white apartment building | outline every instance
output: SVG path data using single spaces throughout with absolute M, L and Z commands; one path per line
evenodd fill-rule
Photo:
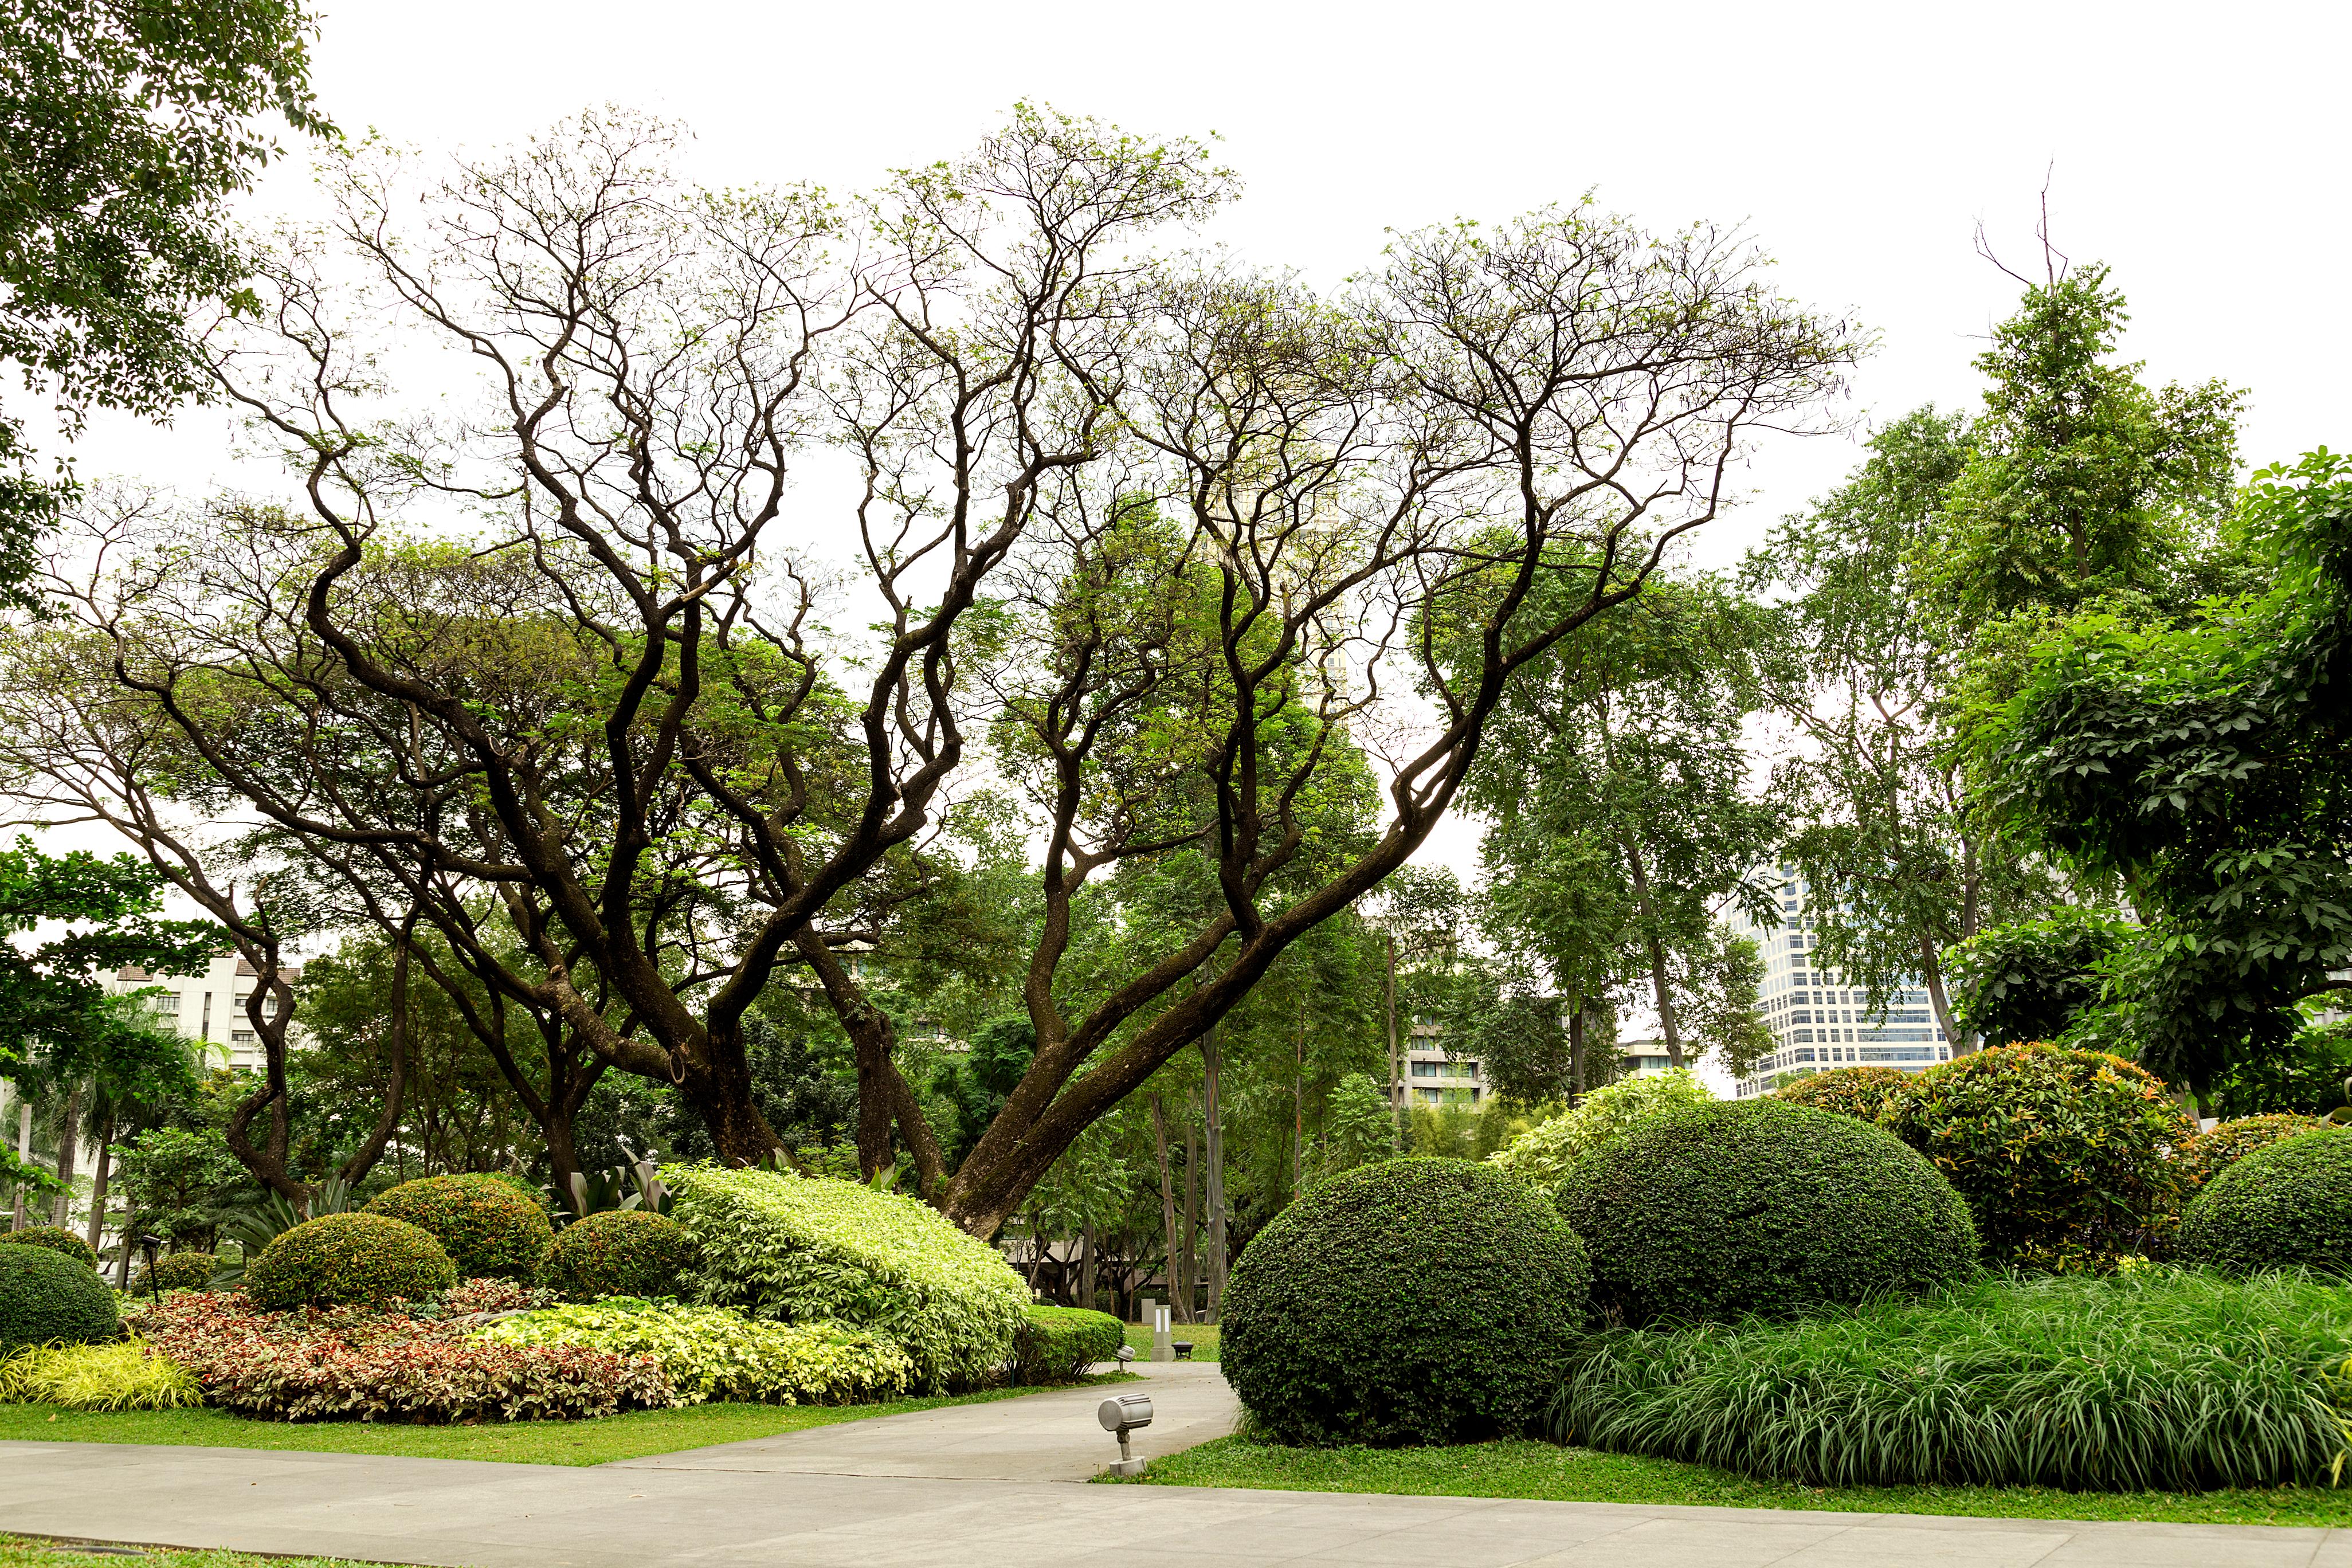
M 233 952 L 215 957 L 202 975 L 161 975 L 134 967 L 124 967 L 108 986 L 116 995 L 161 987 L 147 1001 L 159 1018 L 174 1026 L 183 1037 L 207 1042 L 216 1047 L 207 1054 L 209 1064 L 238 1069 L 257 1069 L 263 1066 L 262 1051 L 247 1010 L 247 1000 L 255 987 L 258 971 Z M 289 1047 L 300 1042 L 299 1016 L 289 1028 Z M 299 968 L 281 972 L 289 982 L 299 979 Z
M 1404 1096 L 1408 1104 L 1482 1106 L 1491 1092 L 1481 1076 L 1482 1063 L 1473 1058 L 1455 1060 L 1446 1057 L 1443 1026 L 1431 1016 L 1413 1017 L 1405 1040 Z
M 1777 1045 L 1736 1088 L 1741 1099 L 1761 1094 L 1795 1077 L 1851 1065 L 1876 1065 L 1914 1072 L 1951 1058 L 1949 1039 L 1936 1022 L 1927 994 L 1922 985 L 1895 991 L 1882 1016 L 1866 1012 L 1867 992 L 1811 962 L 1811 924 L 1805 913 L 1805 888 L 1789 865 L 1777 868 L 1782 924 L 1767 929 L 1739 913 L 1728 922 L 1734 933 L 1755 940 L 1767 963 L 1759 1005 Z

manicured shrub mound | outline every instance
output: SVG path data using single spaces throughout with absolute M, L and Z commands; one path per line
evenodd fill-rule
M 1786 1314 L 1850 1305 L 1881 1292 L 1916 1290 L 1962 1280 L 1973 1273 L 1977 1243 L 1965 1204 L 1931 1165 L 1889 1133 L 1845 1116 L 1768 1098 L 1704 1106 L 1652 1122 L 1577 1166 L 1559 1186 L 1559 1211 L 1591 1250 L 1595 1303 L 1627 1322 L 1734 1318 L 1748 1313 Z
M 887 1336 L 911 1357 L 917 1391 L 965 1388 L 993 1379 L 1011 1357 L 1030 1292 L 995 1248 L 966 1234 L 921 1201 L 851 1182 L 697 1165 L 664 1168 L 660 1176 L 673 1196 L 671 1214 L 697 1247 L 698 1263 L 682 1282 L 686 1293 L 705 1304 L 740 1307 L 755 1317 L 798 1322 L 828 1321 Z
M 204 1399 L 195 1376 L 150 1347 L 134 1341 L 29 1348 L 0 1363 L 0 1402 L 37 1403 L 85 1411 L 172 1409 L 198 1405 Z
M 395 1300 L 419 1300 L 449 1289 L 458 1278 L 449 1258 L 434 1237 L 415 1226 L 382 1215 L 364 1212 L 325 1215 L 299 1224 L 278 1236 L 245 1270 L 244 1293 L 258 1309 L 279 1310 L 308 1305 L 374 1304 Z
M 94 1270 L 97 1265 L 97 1255 L 84 1238 L 67 1229 L 56 1226 L 34 1226 L 22 1230 L 0 1233 L 0 1243 L 44 1247 L 71 1258 Z
M 1296 1445 L 1452 1443 L 1528 1430 L 1540 1417 L 1584 1329 L 1589 1275 L 1584 1247 L 1545 1196 L 1516 1177 L 1471 1162 L 1416 1157 L 1360 1167 L 1322 1184 L 1280 1212 L 1250 1243 L 1233 1272 L 1224 1299 L 1220 1355 L 1223 1375 L 1273 1440 Z
M 2346 1440 L 2337 1368 L 2352 1347 L 2352 1295 L 2289 1275 L 2242 1283 L 2159 1267 L 2116 1277 L 2005 1277 L 1918 1299 L 1885 1299 L 1852 1311 L 1798 1321 L 1617 1331 L 1600 1337 L 1567 1383 L 1553 1415 L 1552 1436 L 1561 1442 L 1710 1465 L 1801 1485 L 2030 1485 L 2083 1490 L 2190 1489 L 2329 1483 Z
M 2220 1122 L 2210 1130 L 2199 1133 L 2179 1155 L 2184 1186 L 2192 1193 L 2200 1190 L 2221 1172 L 2250 1152 L 2289 1137 L 2326 1129 L 2334 1125 L 2325 1119 L 2292 1113 L 2277 1113 L 2245 1117 Z
M 391 1188 L 368 1204 L 364 1212 L 404 1222 L 424 1230 L 439 1243 L 462 1279 L 494 1278 L 530 1283 L 535 1281 L 551 1249 L 553 1232 L 547 1215 L 526 1193 L 509 1181 L 490 1174 L 451 1174 L 417 1179 Z
M 2117 1258 L 2160 1247 L 2168 1217 L 2178 1211 L 2183 1172 L 2175 1153 L 2189 1147 L 2197 1129 L 2159 1081 L 2139 1067 L 2105 1053 L 2025 1045 L 1986 1049 L 1925 1071 L 1890 1100 L 1881 1121 L 1945 1173 L 1969 1204 L 1990 1261 L 2052 1270 L 2107 1268 Z
M 1866 1122 L 1876 1123 L 1890 1097 L 1908 1085 L 1915 1075 L 1893 1068 L 1862 1065 L 1834 1068 L 1809 1075 L 1774 1091 L 1775 1097 L 1789 1102 L 1849 1116 Z
M 585 1301 L 610 1296 L 642 1298 L 676 1295 L 681 1278 L 694 1262 L 695 1247 L 683 1227 L 667 1216 L 643 1210 L 610 1210 L 593 1214 L 572 1223 L 557 1235 L 543 1275 L 545 1284 L 570 1300 Z
M 1032 1303 L 1017 1335 L 1010 1381 L 1017 1384 L 1030 1385 L 1071 1382 L 1086 1376 L 1092 1364 L 1111 1361 L 1125 1342 L 1124 1324 L 1118 1318 L 1097 1311 Z
M 24 1346 L 59 1342 L 77 1343 L 110 1340 L 118 1331 L 119 1321 L 114 1296 L 93 1269 L 66 1253 L 37 1245 L 0 1247 L 0 1355 Z
M 903 1351 L 885 1338 L 825 1323 L 784 1323 L 747 1318 L 739 1310 L 618 1298 L 593 1304 L 562 1306 L 499 1321 L 477 1331 L 473 1338 L 490 1343 L 585 1350 L 653 1361 L 685 1404 L 719 1400 L 782 1404 L 847 1404 L 888 1399 L 905 1392 L 913 1365 Z
M 2178 1241 L 2180 1259 L 2241 1277 L 2270 1270 L 2299 1268 L 2338 1278 L 2352 1278 L 2352 1130 L 2332 1129 L 2296 1135 L 2250 1152 L 2217 1175 L 2189 1207 Z
M 199 1251 L 174 1252 L 157 1260 L 152 1271 L 136 1283 L 138 1289 L 149 1291 L 206 1289 L 217 1268 L 217 1261 L 214 1254 Z
M 467 1328 L 445 1318 L 425 1319 L 347 1307 L 259 1312 L 234 1293 L 180 1292 L 165 1296 L 141 1315 L 141 1330 L 158 1350 L 195 1376 L 208 1404 L 250 1415 L 291 1420 L 394 1420 L 425 1422 L 601 1417 L 629 1409 L 667 1407 L 680 1403 L 656 1361 L 585 1348 L 498 1344 L 471 1339 Z
M 1487 1163 L 1546 1191 L 1555 1186 L 1575 1162 L 1592 1151 L 1619 1142 L 1635 1127 L 1657 1117 L 1715 1100 L 1713 1092 L 1685 1068 L 1622 1079 L 1588 1094 L 1574 1109 L 1535 1126 L 1487 1159 Z

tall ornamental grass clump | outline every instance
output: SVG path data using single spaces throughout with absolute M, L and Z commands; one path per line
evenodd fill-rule
M 1965 1204 L 1933 1166 L 1886 1131 L 1844 1116 L 1767 1098 L 1693 1107 L 1650 1121 L 1574 1164 L 1559 1187 L 1558 1208 L 1591 1254 L 1594 1303 L 1624 1322 L 1731 1319 L 1751 1313 L 1788 1314 L 1847 1305 L 1884 1292 L 1914 1291 L 1963 1280 L 1974 1273 L 1977 1240 Z
M 1486 1163 L 1545 1191 L 1554 1188 L 1574 1163 L 1591 1152 L 1617 1143 L 1635 1128 L 1663 1115 L 1715 1100 L 1714 1094 L 1686 1068 L 1628 1078 L 1590 1092 L 1575 1108 L 1535 1126 L 1487 1158 Z
M 1276 1441 L 1298 1446 L 1439 1444 L 1533 1430 L 1584 1331 L 1588 1274 L 1585 1249 L 1544 1194 L 1508 1174 L 1466 1161 L 1412 1157 L 1356 1168 L 1319 1184 L 1278 1213 L 1251 1241 L 1234 1270 L 1224 1297 L 1219 1352 L 1223 1374 L 1260 1427 Z
M 1600 1337 L 1565 1385 L 1552 1412 L 1554 1437 L 1592 1447 L 1712 1465 L 1745 1474 L 1811 1485 L 2036 1485 L 2080 1490 L 2197 1489 L 2334 1482 L 2347 1454 L 2347 1390 L 2340 1374 L 2352 1344 L 2352 1295 L 2298 1276 L 2274 1275 L 2247 1283 L 2162 1268 L 2116 1277 L 2004 1277 L 1916 1300 L 1887 1300 L 1812 1319 L 1614 1332 Z
M 1985 1049 L 1924 1071 L 1889 1100 L 1880 1122 L 1935 1163 L 1970 1205 L 1990 1263 L 2060 1271 L 2109 1268 L 2118 1258 L 2160 1247 L 2179 1206 L 2185 1174 L 2179 1154 L 2191 1146 L 2197 1128 L 2160 1081 L 2136 1065 L 2102 1052 L 2021 1045 Z
M 793 1322 L 830 1321 L 882 1334 L 902 1346 L 914 1365 L 913 1386 L 923 1391 L 968 1387 L 990 1381 L 1011 1361 L 1030 1296 L 1026 1285 L 993 1247 L 966 1234 L 916 1198 L 877 1191 L 859 1183 L 702 1165 L 664 1167 L 660 1175 L 673 1195 L 672 1215 L 695 1244 L 698 1261 L 681 1279 L 681 1293 L 705 1304 L 739 1307 L 754 1316 Z
M 85 1411 L 175 1409 L 202 1405 L 202 1387 L 191 1373 L 143 1343 L 134 1341 L 33 1347 L 0 1361 L 0 1403 L 34 1403 Z

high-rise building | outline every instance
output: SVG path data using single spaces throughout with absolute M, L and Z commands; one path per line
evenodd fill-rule
M 1729 922 L 1734 933 L 1755 940 L 1766 962 L 1759 1006 L 1777 1044 L 1736 1087 L 1739 1098 L 1760 1095 L 1797 1077 L 1851 1065 L 1874 1065 L 1916 1071 L 1951 1058 L 1950 1041 L 1937 1025 L 1925 986 L 1908 985 L 1893 993 L 1883 1014 L 1869 1013 L 1867 993 L 1843 975 L 1812 963 L 1813 925 L 1806 911 L 1806 887 L 1790 866 L 1776 868 L 1781 920 L 1778 927 L 1765 927 L 1739 912 Z
M 258 971 L 233 952 L 215 957 L 204 974 L 157 975 L 135 967 L 124 967 L 107 988 L 117 994 L 148 992 L 148 1005 L 161 1022 L 175 1028 L 182 1037 L 226 1048 L 207 1053 L 210 1064 L 246 1071 L 263 1067 L 263 1052 L 247 1012 L 247 999 L 254 989 Z M 307 1040 L 299 1018 L 289 1027 L 288 1045 L 299 1047 Z M 289 968 L 283 972 L 289 982 L 299 978 L 299 969 Z

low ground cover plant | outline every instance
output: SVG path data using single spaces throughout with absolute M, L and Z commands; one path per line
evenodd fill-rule
M 641 1209 L 594 1212 L 565 1226 L 555 1237 L 542 1280 L 569 1300 L 587 1301 L 607 1297 L 658 1297 L 677 1294 L 681 1279 L 695 1262 L 694 1244 L 681 1226 L 662 1215 Z
M 978 1386 L 997 1377 L 1011 1357 L 1029 1298 L 1028 1287 L 992 1247 L 964 1233 L 921 1201 L 850 1182 L 705 1165 L 664 1166 L 660 1177 L 673 1196 L 671 1213 L 696 1246 L 698 1261 L 685 1280 L 685 1293 L 704 1304 L 740 1308 L 752 1316 L 791 1322 L 830 1321 L 878 1333 L 899 1344 L 912 1361 L 917 1392 Z
M 72 1258 L 94 1270 L 98 1261 L 96 1253 L 83 1237 L 62 1226 L 37 1226 L 8 1232 L 0 1232 L 0 1244 L 43 1247 Z
M 154 1410 L 193 1407 L 203 1403 L 202 1388 L 191 1373 L 142 1342 L 134 1340 L 99 1343 L 32 1347 L 0 1361 L 0 1403 L 37 1403 L 85 1411 Z
M 1073 1382 L 1084 1378 L 1093 1364 L 1112 1360 L 1126 1342 L 1125 1326 L 1118 1319 L 1099 1311 L 1032 1303 L 1017 1336 L 1009 1381 L 1024 1385 Z
M 1774 1091 L 1776 1099 L 1849 1116 L 1866 1122 L 1877 1122 L 1890 1098 L 1908 1085 L 1914 1076 L 1900 1069 L 1883 1066 L 1856 1065 L 1812 1073 Z
M 1490 1157 L 1487 1163 L 1546 1191 L 1555 1187 L 1572 1164 L 1590 1152 L 1619 1142 L 1634 1128 L 1660 1115 L 1715 1100 L 1713 1093 L 1686 1068 L 1660 1073 L 1639 1075 L 1592 1090 L 1572 1110 L 1538 1124 Z
M 65 1252 L 37 1245 L 0 1247 L 0 1354 L 52 1342 L 79 1343 L 113 1339 L 120 1322 L 115 1298 L 93 1269 Z
M 439 1294 L 457 1283 L 458 1276 L 447 1254 L 428 1232 L 383 1214 L 333 1214 L 303 1222 L 279 1234 L 245 1270 L 244 1291 L 255 1307 L 267 1310 L 309 1306 L 373 1305 L 396 1300 L 417 1300 Z
M 908 1355 L 887 1339 L 826 1323 L 785 1323 L 748 1318 L 736 1310 L 617 1298 L 592 1304 L 566 1305 L 500 1321 L 474 1331 L 474 1339 L 497 1344 L 581 1348 L 651 1360 L 659 1365 L 673 1390 L 686 1404 L 718 1400 L 789 1405 L 866 1403 L 903 1394 L 914 1370 Z
M 1693 1107 L 1646 1123 L 1574 1166 L 1559 1187 L 1559 1210 L 1591 1252 L 1595 1305 L 1622 1322 L 1730 1319 L 1751 1313 L 1788 1314 L 1846 1305 L 1883 1293 L 1916 1291 L 1965 1279 L 1975 1272 L 1976 1237 L 1966 1205 L 1933 1166 L 1886 1131 L 1845 1116 L 1769 1098 Z
M 2352 1296 L 2305 1278 L 2277 1274 L 2247 1283 L 2160 1267 L 2124 1276 L 2000 1278 L 1914 1300 L 1891 1299 L 1806 1320 L 1622 1331 L 1599 1337 L 1563 1386 L 1552 1415 L 1554 1439 L 1815 1485 L 2038 1485 L 2087 1490 L 2187 1489 L 2331 1482 L 2347 1456 L 2347 1403 L 2340 1373 L 2352 1343 Z
M 477 1340 L 457 1316 L 373 1311 L 351 1306 L 260 1311 L 240 1294 L 174 1292 L 141 1313 L 140 1331 L 155 1348 L 194 1376 L 207 1402 L 242 1414 L 291 1420 L 342 1419 L 420 1421 L 596 1417 L 629 1409 L 671 1406 L 679 1401 L 656 1361 L 575 1347 L 501 1344 Z
M 2352 1129 L 2326 1128 L 2276 1141 L 2245 1154 L 2215 1176 L 2187 1209 L 2177 1247 L 2181 1260 L 2242 1277 L 2276 1269 L 2305 1269 L 2338 1279 L 2352 1278 Z
M 549 1218 L 534 1201 L 514 1184 L 492 1174 L 454 1173 L 416 1179 L 390 1188 L 368 1204 L 364 1212 L 403 1221 L 423 1230 L 439 1243 L 460 1279 L 499 1278 L 530 1284 L 537 1279 L 551 1252 L 554 1235 Z
M 1275 1441 L 1312 1445 L 1454 1442 L 1527 1430 L 1538 1420 L 1583 1332 L 1589 1273 L 1584 1247 L 1542 1193 L 1500 1170 L 1465 1161 L 1415 1157 L 1360 1167 L 1321 1184 L 1280 1212 L 1252 1240 L 1234 1269 L 1223 1301 L 1220 1353 L 1223 1371 L 1256 1423 Z
M 2160 1081 L 2137 1066 L 2105 1053 L 2031 1044 L 1988 1048 L 1922 1072 L 1889 1100 L 1881 1122 L 1936 1163 L 1969 1202 L 1990 1262 L 2059 1271 L 2110 1268 L 2120 1257 L 2160 1249 L 2184 1193 L 2185 1169 L 2175 1156 L 2190 1147 L 2197 1128 Z

